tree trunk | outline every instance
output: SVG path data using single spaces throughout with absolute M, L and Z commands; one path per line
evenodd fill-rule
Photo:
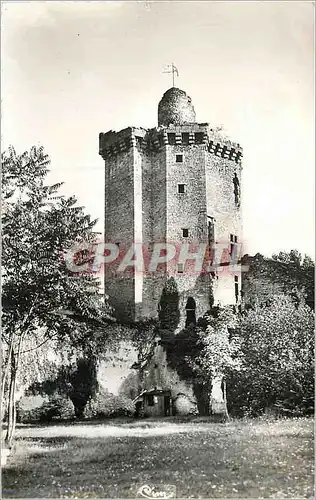
M 209 387 L 199 383 L 195 383 L 194 386 L 194 392 L 196 397 L 198 410 L 200 416 L 209 416 L 210 414 L 210 391 Z
M 224 414 L 226 419 L 229 419 L 229 415 L 227 405 L 227 390 L 226 381 L 227 380 L 223 379 L 222 386 L 223 393 L 224 405 Z
M 16 356 L 12 355 L 11 360 L 11 369 L 10 376 L 9 391 L 7 407 L 8 408 L 7 413 L 7 430 L 6 434 L 5 441 L 6 446 L 10 446 L 12 441 L 13 433 L 14 429 L 13 428 L 14 421 L 15 403 L 15 397 L 16 375 L 16 368 L 15 357 Z
M 12 351 L 11 360 L 11 371 L 8 402 L 8 424 L 6 436 L 5 441 L 6 446 L 10 447 L 14 436 L 16 424 L 16 403 L 15 399 L 17 378 L 19 364 L 21 351 L 22 341 L 22 334 L 19 339 L 18 350 L 16 354 Z
M 1 395 L 1 399 L 2 405 L 4 404 L 5 396 L 5 390 L 8 377 L 10 369 L 12 353 L 13 352 L 13 348 L 14 338 L 12 338 L 9 349 L 8 356 L 6 364 L 5 369 L 2 380 Z

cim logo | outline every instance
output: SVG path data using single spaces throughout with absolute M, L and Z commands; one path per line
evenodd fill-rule
M 175 498 L 176 496 L 176 489 L 174 485 L 144 485 L 139 488 L 137 492 L 137 496 L 149 499 L 166 499 Z

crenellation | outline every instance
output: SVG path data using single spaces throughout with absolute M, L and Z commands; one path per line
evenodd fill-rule
M 143 137 L 135 136 L 134 141 L 134 145 L 138 147 L 141 150 L 143 150 L 144 146 L 144 141 Z
M 242 150 L 239 146 L 238 150 L 233 146 L 232 146 L 228 143 L 216 142 L 211 139 L 209 141 L 207 145 L 207 149 L 208 151 L 216 156 L 220 156 L 226 159 L 234 160 L 236 163 L 240 163 L 242 156 Z
M 118 143 L 114 143 L 113 145 L 112 143 L 111 149 L 113 153 L 114 156 L 117 156 L 119 154 L 119 150 Z
M 204 145 L 207 145 L 208 143 L 208 135 L 206 131 L 204 131 L 203 134 L 203 138 L 202 140 Z
M 99 136 L 99 153 L 103 158 L 107 157 L 112 157 L 132 147 L 137 146 L 143 151 L 147 149 L 150 151 L 158 151 L 168 145 L 187 146 L 200 145 L 205 147 L 207 151 L 223 158 L 233 160 L 240 165 L 242 158 L 242 149 L 240 145 L 232 142 L 223 138 L 218 139 L 218 132 L 215 139 L 210 133 L 214 135 L 212 129 L 207 130 L 209 125 L 205 124 L 192 123 L 194 124 L 185 124 L 181 126 L 172 124 L 167 127 L 162 126 L 157 129 L 138 129 L 130 127 L 119 132 L 110 131 Z
M 195 144 L 195 136 L 193 131 L 190 131 L 189 134 L 189 145 L 191 145 Z
M 163 130 L 162 134 L 163 142 L 163 143 L 165 146 L 168 145 L 168 138 L 166 130 Z
M 122 139 L 118 142 L 118 146 L 119 152 L 123 152 L 127 150 L 129 146 L 129 141 L 128 139 L 126 143 L 126 139 Z
M 234 148 L 231 148 L 229 152 L 229 158 L 230 160 L 234 160 L 236 157 L 236 152 Z
M 214 154 L 218 156 L 221 156 L 222 146 L 222 144 L 218 143 L 215 145 L 215 149 Z
M 182 145 L 182 133 L 178 131 L 177 130 L 175 137 L 176 137 L 176 141 L 175 144 L 178 145 Z
M 226 145 L 224 145 L 222 149 L 222 153 L 221 154 L 223 158 L 228 158 L 229 156 L 229 151 Z

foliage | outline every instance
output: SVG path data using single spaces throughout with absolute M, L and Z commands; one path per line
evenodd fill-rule
M 50 396 L 48 401 L 44 402 L 41 406 L 35 408 L 29 409 L 18 408 L 18 418 L 20 422 L 25 423 L 30 423 L 38 421 L 47 423 L 53 420 L 67 420 L 74 417 L 74 407 L 70 399 L 66 397 L 61 395 L 56 394 L 51 396 Z
M 18 376 L 21 372 L 25 343 L 33 343 L 33 350 L 55 338 L 59 347 L 72 353 L 78 350 L 86 351 L 87 346 L 95 352 L 104 348 L 105 344 L 118 339 L 111 339 L 110 330 L 106 327 L 112 322 L 111 309 L 99 292 L 99 281 L 89 272 L 77 274 L 69 270 L 62 255 L 75 244 L 86 243 L 92 247 L 98 236 L 93 230 L 95 223 L 76 202 L 75 196 L 67 198 L 58 194 L 61 183 L 50 186 L 44 183 L 48 173 L 49 159 L 42 148 L 33 147 L 19 156 L 12 146 L 2 157 L 3 189 L 2 194 L 3 216 L 3 239 L 2 243 L 3 261 L 3 276 L 2 297 L 3 317 L 2 342 L 6 345 L 4 361 L 3 392 L 8 391 L 7 399 L 9 404 L 7 442 L 11 441 L 14 429 L 15 413 L 15 393 Z M 90 264 L 91 252 L 82 250 L 76 256 L 77 262 Z
M 86 404 L 90 398 L 94 396 L 98 388 L 97 377 L 97 360 L 95 356 L 79 357 L 71 362 L 69 362 L 58 367 L 58 371 L 51 378 L 47 377 L 41 382 L 36 381 L 28 387 L 26 393 L 34 395 L 51 395 L 58 392 L 70 398 L 75 409 L 75 414 L 77 418 L 82 418 Z
M 176 370 L 181 379 L 186 380 L 193 380 L 195 375 L 192 365 L 188 362 L 190 358 L 195 359 L 199 354 L 201 349 L 198 343 L 199 339 L 196 328 L 191 325 L 188 327 L 183 329 L 176 335 L 169 334 L 169 336 L 165 335 L 161 341 L 163 346 L 166 351 L 168 364 L 171 368 Z
M 179 393 L 173 403 L 174 408 L 176 412 L 176 415 L 197 415 L 198 413 L 197 406 L 195 402 L 190 400 L 187 395 Z
M 138 359 L 136 363 L 135 362 L 132 368 L 142 370 L 146 366 L 154 354 L 154 352 L 156 345 L 156 339 L 158 331 L 158 323 L 156 319 L 150 319 L 144 319 L 135 323 L 131 327 L 131 340 L 133 345 L 138 353 Z
M 241 369 L 240 373 L 231 373 L 227 389 L 229 406 L 235 414 L 246 414 L 255 415 L 262 414 L 267 408 L 274 407 L 280 414 L 298 415 L 313 412 L 314 390 L 313 386 L 314 368 L 314 314 L 309 307 L 302 302 L 297 305 L 296 301 L 284 295 L 275 296 L 273 303 L 263 307 L 257 306 L 242 316 L 240 322 L 240 349 Z
M 77 205 L 74 197 L 66 198 L 57 194 L 61 184 L 50 186 L 45 185 L 45 178 L 48 172 L 49 159 L 42 149 L 33 147 L 29 153 L 25 152 L 19 157 L 12 147 L 7 155 L 3 155 L 4 193 L 3 228 L 3 263 L 4 267 L 3 280 L 3 320 L 5 331 L 9 331 L 15 323 L 22 327 L 24 331 L 35 333 L 38 327 L 50 328 L 47 334 L 51 337 L 56 334 L 65 340 L 65 336 L 77 343 L 83 342 L 86 332 L 79 336 L 77 321 L 83 314 L 85 319 L 96 320 L 101 317 L 108 317 L 110 310 L 106 303 L 104 304 L 99 294 L 99 284 L 96 278 L 90 275 L 76 275 L 68 269 L 61 256 L 76 242 L 85 241 L 93 244 L 97 235 L 93 231 L 94 221 Z M 58 313 L 66 310 L 72 313 L 69 317 Z
M 89 399 L 94 396 L 98 388 L 97 377 L 97 359 L 93 356 L 83 358 L 79 358 L 75 364 L 63 370 L 60 374 L 60 379 L 67 384 L 67 393 L 74 406 L 76 415 L 79 419 L 83 417 L 85 407 Z
M 206 385 L 211 386 L 214 379 L 221 376 L 225 376 L 229 371 L 239 369 L 240 361 L 238 358 L 239 348 L 239 343 L 237 337 L 232 337 L 230 332 L 236 323 L 236 318 L 234 312 L 230 306 L 225 307 L 214 307 L 200 320 L 197 330 L 198 341 L 197 342 L 200 349 L 198 356 L 188 356 L 187 359 L 197 377 Z
M 159 320 L 159 328 L 161 332 L 166 331 L 170 332 L 174 332 L 177 327 L 179 323 L 180 318 L 179 303 L 179 293 L 177 287 L 176 281 L 171 277 L 166 282 L 162 292 L 159 304 L 158 316 Z
M 90 419 L 122 417 L 126 416 L 130 417 L 135 414 L 135 406 L 131 399 L 123 395 L 118 395 L 116 396 L 101 388 L 92 399 L 88 403 L 85 409 L 85 417 Z

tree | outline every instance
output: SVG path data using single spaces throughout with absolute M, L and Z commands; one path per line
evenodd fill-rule
M 314 390 L 313 386 L 314 368 L 314 313 L 302 300 L 298 305 L 294 299 L 282 294 L 274 297 L 274 302 L 262 307 L 258 305 L 253 309 L 249 310 L 241 317 L 240 326 L 240 349 L 241 371 L 231 377 L 229 396 L 231 407 L 236 413 L 242 407 L 252 415 L 257 415 L 263 412 L 268 408 L 274 408 L 285 414 L 299 415 L 313 411 Z
M 199 350 L 198 355 L 191 355 L 187 356 L 188 363 L 192 368 L 196 378 L 205 389 L 206 398 L 209 401 L 211 394 L 213 382 L 217 379 L 222 379 L 226 416 L 228 416 L 226 400 L 226 376 L 232 370 L 238 370 L 240 365 L 239 355 L 239 343 L 236 337 L 232 336 L 232 332 L 236 325 L 236 316 L 234 310 L 230 306 L 222 307 L 217 306 L 212 308 L 204 317 L 199 320 L 196 333 L 198 338 L 197 343 Z
M 179 294 L 176 281 L 173 277 L 167 279 L 162 292 L 159 303 L 158 310 L 159 329 L 162 335 L 164 331 L 170 333 L 174 333 L 174 332 L 178 326 L 180 320 L 179 301 Z
M 99 294 L 99 281 L 89 272 L 75 274 L 69 270 L 63 257 L 64 253 L 76 243 L 86 243 L 92 247 L 98 235 L 92 230 L 96 221 L 86 214 L 82 207 L 77 206 L 75 197 L 67 198 L 58 194 L 61 184 L 45 185 L 48 168 L 50 162 L 42 147 L 32 147 L 30 151 L 18 155 L 12 146 L 2 156 L 3 189 L 2 193 L 3 217 L 3 286 L 2 290 L 3 320 L 2 338 L 4 353 L 4 367 L 2 385 L 2 396 L 7 392 L 8 414 L 8 427 L 6 437 L 6 443 L 11 444 L 15 427 L 15 394 L 22 356 L 31 350 L 35 350 L 54 338 L 62 348 L 71 352 L 85 350 L 87 345 L 102 349 L 110 339 L 111 309 L 106 300 Z M 90 251 L 77 254 L 80 262 L 90 262 L 91 256 Z

